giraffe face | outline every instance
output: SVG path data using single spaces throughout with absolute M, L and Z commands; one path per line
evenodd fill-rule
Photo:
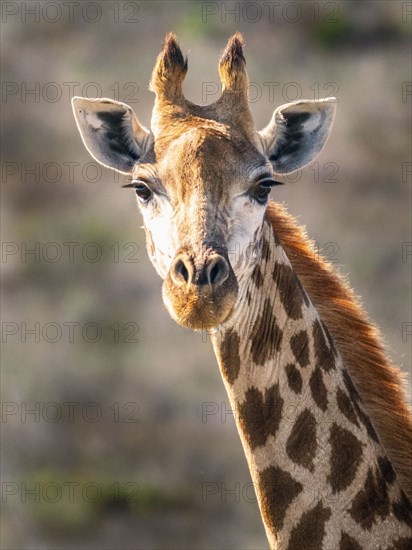
M 323 147 L 330 130 L 335 108 L 335 100 L 300 101 L 277 108 L 267 127 L 257 133 L 248 105 L 247 90 L 248 81 L 240 36 L 236 35 L 230 39 L 220 61 L 219 69 L 223 90 L 221 98 L 210 106 L 198 106 L 183 98 L 182 83 L 187 70 L 187 64 L 173 36 L 169 35 L 159 56 L 151 79 L 151 88 L 156 94 L 150 132 L 140 124 L 130 107 L 124 104 L 106 99 L 94 100 L 74 97 L 72 101 L 75 118 L 86 147 L 97 161 L 132 177 L 129 186 L 135 190 L 139 207 L 143 216 L 150 259 L 163 281 L 163 300 L 171 316 L 180 324 L 193 329 L 208 329 L 218 326 L 229 317 L 237 298 L 239 285 L 250 275 L 259 257 L 260 235 L 269 194 L 275 175 L 289 173 L 309 163 Z
M 266 206 L 273 179 L 272 165 L 245 136 L 230 136 L 223 125 L 217 124 L 209 128 L 183 126 L 183 132 L 166 143 L 162 139 L 154 143 L 154 156 L 157 162 L 136 164 L 133 177 L 139 207 L 143 216 L 149 256 L 158 274 L 164 279 L 163 300 L 170 314 L 179 323 L 194 329 L 210 328 L 223 322 L 230 314 L 237 297 L 238 281 L 252 268 L 257 256 L 250 252 L 263 221 Z

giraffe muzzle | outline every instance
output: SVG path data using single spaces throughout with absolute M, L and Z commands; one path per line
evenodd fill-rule
M 217 326 L 226 320 L 231 312 L 236 301 L 238 289 L 236 277 L 228 260 L 221 253 L 210 251 L 197 257 L 186 251 L 180 251 L 176 256 L 171 266 L 169 273 L 164 282 L 163 289 L 163 296 L 166 307 L 173 319 L 185 327 L 195 329 L 209 329 Z

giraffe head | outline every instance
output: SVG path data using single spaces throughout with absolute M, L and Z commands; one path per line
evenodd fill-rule
M 221 97 L 212 105 L 197 106 L 184 98 L 182 86 L 188 65 L 173 35 L 169 33 L 155 65 L 150 86 L 156 96 L 150 131 L 142 126 L 129 106 L 119 102 L 106 99 L 95 100 L 76 97 L 72 100 L 75 118 L 86 148 L 99 163 L 132 177 L 128 187 L 134 188 L 143 218 L 149 256 L 158 273 L 163 279 L 163 300 L 171 316 L 180 324 L 195 329 L 215 328 L 229 317 L 236 301 L 240 282 L 248 277 L 259 256 L 250 250 L 259 242 L 269 194 L 277 175 L 293 172 L 309 163 L 321 150 L 329 134 L 336 106 L 334 97 L 318 101 L 299 101 L 284 105 L 275 110 L 268 125 L 261 131 L 256 131 L 248 104 L 248 80 L 243 53 L 242 37 L 237 34 L 230 38 L 220 60 L 219 71 L 222 87 Z

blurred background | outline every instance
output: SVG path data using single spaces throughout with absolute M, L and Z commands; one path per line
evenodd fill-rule
M 149 126 L 153 96 L 147 89 L 151 71 L 166 31 L 176 32 L 184 52 L 189 52 L 189 71 L 184 85 L 187 98 L 202 105 L 213 101 L 219 96 L 217 63 L 228 36 L 239 29 L 245 36 L 251 107 L 258 128 L 265 126 L 276 106 L 300 98 L 313 99 L 334 94 L 338 100 L 337 117 L 327 146 L 314 163 L 274 191 L 274 199 L 285 203 L 316 241 L 317 250 L 327 256 L 349 280 L 385 336 L 391 358 L 410 374 L 411 358 L 410 114 L 411 108 L 410 37 L 411 7 L 409 2 L 78 2 L 2 2 L 2 171 L 1 194 L 2 234 L 2 548 L 7 549 L 265 549 L 267 544 L 238 435 L 207 334 L 194 334 L 175 325 L 162 306 L 160 281 L 146 256 L 142 223 L 132 191 L 120 189 L 123 180 L 94 163 L 82 143 L 70 108 L 71 95 L 111 97 L 130 104 L 143 124 Z

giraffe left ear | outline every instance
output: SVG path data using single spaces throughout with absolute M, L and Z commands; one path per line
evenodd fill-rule
M 80 97 L 72 97 L 72 104 L 73 112 L 80 133 L 86 148 L 94 159 L 102 165 L 125 174 L 130 174 L 136 164 L 147 148 L 151 133 L 139 122 L 132 109 L 124 103 L 108 99 L 91 99 Z
M 320 100 L 303 100 L 283 105 L 276 109 L 269 124 L 262 130 L 258 132 L 265 153 L 268 157 L 273 166 L 275 173 L 286 174 L 302 168 L 311 162 L 322 149 L 329 135 L 336 109 L 337 100 L 333 97 Z

